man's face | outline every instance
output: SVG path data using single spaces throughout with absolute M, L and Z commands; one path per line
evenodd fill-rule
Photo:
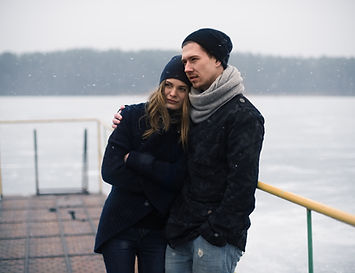
M 210 87 L 210 86 L 215 80 L 223 71 L 223 68 L 220 61 L 216 60 L 214 57 L 210 57 L 202 47 L 198 44 L 194 42 L 188 42 L 182 49 L 182 60 L 184 64 L 185 68 L 185 72 L 193 87 L 199 90 L 204 91 Z

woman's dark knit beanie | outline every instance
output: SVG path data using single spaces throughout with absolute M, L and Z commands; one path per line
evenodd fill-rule
M 181 55 L 177 55 L 173 57 L 172 58 L 165 67 L 161 74 L 160 81 L 160 83 L 164 80 L 171 78 L 177 79 L 180 80 L 185 83 L 189 86 L 191 86 L 191 84 L 186 75 L 184 70 L 184 66 L 182 62 L 182 57 Z

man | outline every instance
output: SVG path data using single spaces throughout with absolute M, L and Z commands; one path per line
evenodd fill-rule
M 190 116 L 192 121 L 189 137 L 188 163 L 189 179 L 185 183 L 182 191 L 172 208 L 166 228 L 166 234 L 169 244 L 166 254 L 166 273 L 173 273 L 189 272 L 198 273 L 217 273 L 234 272 L 236 265 L 245 249 L 247 234 L 250 223 L 249 216 L 255 206 L 255 199 L 254 195 L 258 179 L 259 158 L 264 134 L 264 119 L 257 109 L 243 96 L 244 86 L 239 72 L 235 67 L 228 65 L 229 55 L 232 49 L 232 42 L 226 34 L 214 29 L 201 29 L 190 34 L 182 43 L 182 60 L 185 66 L 185 71 L 193 87 L 189 95 L 191 106 Z
M 169 244 L 166 253 L 166 273 L 233 273 L 246 245 L 247 231 L 250 226 L 249 216 L 255 206 L 255 192 L 258 180 L 259 160 L 264 134 L 264 119 L 257 109 L 243 96 L 244 86 L 239 72 L 235 67 L 228 65 L 229 56 L 232 49 L 232 43 L 229 37 L 223 32 L 212 29 L 200 29 L 187 36 L 182 44 L 182 61 L 185 66 L 185 72 L 191 83 L 192 87 L 189 97 L 191 104 L 191 124 L 189 136 L 188 163 L 189 179 L 185 182 L 181 193 L 173 205 L 166 227 L 166 234 Z M 118 116 L 112 122 L 117 123 Z

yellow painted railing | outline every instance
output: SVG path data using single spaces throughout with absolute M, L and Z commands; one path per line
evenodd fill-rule
M 311 212 L 314 211 L 355 227 L 355 215 L 350 214 L 323 204 L 301 196 L 282 190 L 278 188 L 259 181 L 258 184 L 258 189 L 279 197 L 286 200 L 302 206 L 306 208 L 307 216 L 308 257 L 308 272 L 313 273 L 313 254 L 312 231 L 312 221 Z
M 350 214 L 323 204 L 303 197 L 286 191 L 282 190 L 278 188 L 259 181 L 258 186 L 259 189 L 281 198 L 289 201 L 304 207 L 308 209 L 325 215 L 335 219 L 342 222 L 346 223 L 355 227 L 355 215 Z

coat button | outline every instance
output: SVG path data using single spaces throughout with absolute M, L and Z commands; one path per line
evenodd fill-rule
M 210 214 L 214 211 L 211 210 L 208 210 L 207 213 Z
M 219 234 L 218 233 L 214 233 L 214 237 L 219 237 Z
M 245 99 L 244 98 L 240 98 L 239 100 L 241 103 L 245 103 Z
M 148 201 L 147 200 L 144 202 L 144 206 L 146 206 L 146 207 L 150 205 Z

